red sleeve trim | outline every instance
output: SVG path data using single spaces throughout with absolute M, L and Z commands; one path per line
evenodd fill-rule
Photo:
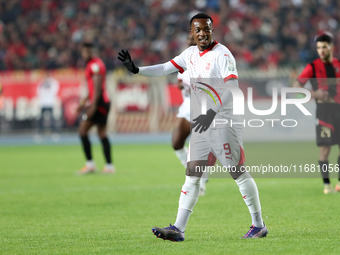
M 232 74 L 224 78 L 224 82 L 226 82 L 231 79 L 234 78 L 234 79 L 238 79 L 238 77 L 236 75 Z
M 184 71 L 184 69 L 180 66 L 173 60 L 169 61 L 178 69 L 180 73 L 183 73 Z

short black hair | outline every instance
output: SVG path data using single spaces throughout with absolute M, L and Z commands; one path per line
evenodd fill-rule
M 321 34 L 316 36 L 315 39 L 315 43 L 320 42 L 326 42 L 330 44 L 334 43 L 333 42 L 333 38 L 332 34 L 328 32 L 325 32 Z
M 199 13 L 195 15 L 190 19 L 190 26 L 191 28 L 192 21 L 195 19 L 210 19 L 213 24 L 213 19 L 208 15 L 204 13 Z
M 93 48 L 94 46 L 95 45 L 91 42 L 85 42 L 81 45 L 84 47 L 89 48 Z

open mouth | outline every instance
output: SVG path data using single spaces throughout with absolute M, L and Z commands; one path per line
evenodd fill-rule
M 199 40 L 199 42 L 203 44 L 207 44 L 208 42 L 208 37 L 200 37 Z

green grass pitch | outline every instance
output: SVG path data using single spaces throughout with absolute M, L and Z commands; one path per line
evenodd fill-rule
M 119 145 L 113 146 L 115 164 L 118 172 L 114 175 L 95 174 L 86 176 L 78 176 L 74 173 L 85 162 L 79 145 L 51 146 L 16 146 L 0 147 L 0 254 L 340 254 L 339 239 L 339 230 L 340 194 L 332 194 L 325 196 L 322 192 L 322 184 L 319 178 L 256 178 L 260 194 L 264 220 L 270 232 L 266 238 L 250 240 L 240 239 L 248 230 L 251 222 L 248 210 L 241 197 L 236 184 L 229 178 L 213 178 L 208 182 L 207 195 L 200 198 L 187 226 L 185 242 L 177 243 L 158 239 L 150 232 L 153 226 L 164 227 L 174 222 L 177 210 L 179 193 L 184 181 L 184 171 L 169 145 Z M 314 143 L 250 143 L 245 145 L 247 164 L 300 164 L 316 162 L 318 151 Z M 101 149 L 97 144 L 94 148 L 94 156 L 98 167 L 104 166 Z M 335 164 L 338 149 L 334 147 L 330 159 Z

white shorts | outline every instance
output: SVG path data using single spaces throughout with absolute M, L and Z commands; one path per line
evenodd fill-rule
M 185 118 L 186 120 L 190 122 L 190 97 L 184 97 L 184 98 L 183 102 L 179 108 L 177 116 L 177 118 Z
M 234 166 L 243 165 L 245 160 L 242 141 L 242 127 L 241 129 L 233 127 L 217 128 L 212 128 L 210 127 L 207 131 L 201 134 L 192 130 L 189 146 L 189 150 L 188 157 L 187 161 L 207 160 L 210 152 L 212 152 L 224 167 Z

